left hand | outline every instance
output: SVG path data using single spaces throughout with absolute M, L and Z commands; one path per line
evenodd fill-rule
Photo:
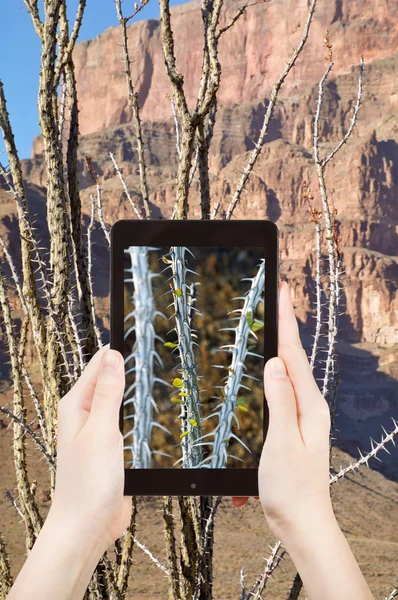
M 120 353 L 105 346 L 94 355 L 73 387 L 60 401 L 58 407 L 58 432 L 56 484 L 53 503 L 50 510 L 51 517 L 55 521 L 60 520 L 78 530 L 80 534 L 91 538 L 103 551 L 124 533 L 129 525 L 132 505 L 132 498 L 123 495 L 124 482 L 123 437 L 119 427 L 119 412 L 125 385 L 124 362 Z

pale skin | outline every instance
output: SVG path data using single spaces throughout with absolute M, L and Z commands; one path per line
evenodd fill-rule
M 309 600 L 374 600 L 348 544 L 335 519 L 329 494 L 329 441 L 330 419 L 328 407 L 317 387 L 299 337 L 297 324 L 287 284 L 280 286 L 279 319 L 279 356 L 267 362 L 264 373 L 264 380 L 270 415 L 269 428 L 259 467 L 259 487 L 261 504 L 271 531 L 283 542 L 300 574 Z M 123 495 L 124 475 L 122 434 L 119 429 L 118 416 L 125 383 L 123 359 L 119 353 L 104 346 L 92 359 L 75 385 L 61 401 L 58 410 L 58 459 L 54 499 L 45 523 L 6 600 L 24 600 L 29 589 L 29 600 L 81 600 L 97 563 L 108 546 L 124 533 L 129 523 L 132 499 Z M 242 506 L 248 500 L 244 496 L 232 499 L 235 506 Z M 106 358 L 114 361 L 114 367 L 106 366 Z

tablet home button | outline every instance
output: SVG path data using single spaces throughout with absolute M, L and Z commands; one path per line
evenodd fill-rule
M 195 489 L 196 488 L 196 484 L 194 483 L 191 484 L 191 489 Z

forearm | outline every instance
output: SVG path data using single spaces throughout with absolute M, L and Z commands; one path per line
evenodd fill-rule
M 51 510 L 38 537 L 6 600 L 23 600 L 27 597 L 32 600 L 81 600 L 89 583 L 96 566 L 104 551 L 102 545 L 95 539 L 90 539 L 86 536 L 80 535 L 77 527 L 68 523 L 60 517 L 52 514 Z
M 297 523 L 295 530 L 287 531 L 281 535 L 281 539 L 289 553 L 301 577 L 309 600 L 368 600 L 374 599 L 346 540 L 331 510 L 330 515 L 317 517 L 313 514 L 307 525 Z

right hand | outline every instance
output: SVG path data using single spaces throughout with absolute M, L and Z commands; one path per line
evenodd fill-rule
M 317 516 L 333 517 L 329 486 L 329 449 L 330 415 L 329 408 L 314 379 L 307 357 L 300 340 L 297 322 L 290 296 L 288 285 L 283 282 L 280 287 L 279 308 L 279 337 L 278 356 L 269 360 L 265 366 L 264 375 L 265 390 L 269 409 L 269 427 L 259 466 L 259 486 L 260 500 L 268 523 L 274 534 L 281 538 L 289 531 L 305 528 L 310 520 Z M 238 506 L 246 502 L 245 498 L 234 498 L 233 503 Z

